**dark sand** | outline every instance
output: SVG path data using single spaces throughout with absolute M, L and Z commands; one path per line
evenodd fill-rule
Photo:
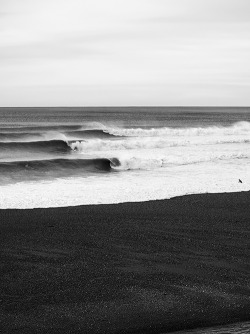
M 156 333 L 250 320 L 250 192 L 241 193 L 193 195 L 175 198 L 169 200 L 140 203 L 26 210 L 0 210 L 1 252 L 1 277 L 0 281 L 1 301 L 1 333 Z

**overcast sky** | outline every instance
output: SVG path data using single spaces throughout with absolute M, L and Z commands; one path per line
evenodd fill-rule
M 250 0 L 0 0 L 0 106 L 65 106 L 140 105 L 250 105 Z

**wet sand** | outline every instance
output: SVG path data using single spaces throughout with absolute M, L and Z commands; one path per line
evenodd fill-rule
M 0 210 L 0 236 L 1 264 L 0 277 L 1 300 L 0 321 L 3 333 L 159 333 L 191 328 L 211 326 L 250 320 L 250 191 L 239 193 L 191 195 L 166 200 L 137 203 L 28 210 Z

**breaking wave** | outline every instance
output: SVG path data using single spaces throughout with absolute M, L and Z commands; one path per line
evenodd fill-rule
M 241 159 L 250 159 L 250 122 L 239 122 L 227 127 L 217 126 L 204 127 L 174 128 L 167 127 L 161 128 L 118 128 L 106 127 L 100 123 L 93 123 L 85 125 L 50 126 L 2 128 L 3 132 L 0 133 L 0 170 L 5 176 L 9 173 L 13 179 L 32 176 L 44 178 L 49 177 L 57 178 L 78 175 L 84 175 L 89 172 L 94 173 L 111 171 L 146 170 L 193 164 L 199 164 L 212 162 L 237 161 Z M 247 144 L 241 146 L 231 144 Z M 243 153 L 238 151 L 239 147 Z M 114 156 L 118 158 L 109 158 Z
M 114 139 L 120 137 L 162 137 L 160 138 L 182 137 L 186 138 L 193 137 L 199 137 L 212 135 L 217 136 L 249 135 L 250 137 L 250 122 L 238 122 L 226 127 L 221 126 L 201 127 L 177 128 L 166 127 L 160 128 L 117 128 L 107 127 L 101 124 L 94 124 L 97 128 L 91 128 L 73 125 L 69 126 L 51 126 L 4 128 L 0 129 L 0 142 L 9 142 L 14 141 L 18 142 L 29 141 L 34 141 L 58 139 L 69 140 L 100 139 Z
M 84 138 L 108 138 L 115 137 L 117 136 L 104 130 L 98 129 L 94 129 L 96 130 L 82 130 L 66 132 L 66 135 L 75 137 Z
M 226 139 L 228 138 L 219 139 L 215 138 L 211 138 L 203 139 L 203 141 L 198 140 L 195 138 L 189 140 L 185 138 L 176 140 L 164 138 L 157 138 L 146 137 L 142 138 L 136 138 L 122 139 L 118 141 L 95 139 L 92 140 L 74 141 L 69 144 L 72 149 L 76 151 L 85 153 L 88 152 L 106 151 L 121 150 L 158 149 L 170 147 L 177 147 L 195 145 L 200 145 L 223 144 L 246 144 L 250 143 L 250 139 L 238 138 Z
M 29 132 L 6 132 L 0 133 L 0 142 L 21 142 L 38 141 L 53 140 L 51 139 L 57 140 L 59 139 L 67 141 L 68 140 L 81 140 L 94 138 L 107 139 L 111 139 L 116 137 L 116 136 L 107 132 L 103 130 L 75 130 L 60 132 L 51 130 L 46 132 L 33 131 Z
M 138 128 L 108 128 L 103 130 L 107 132 L 112 135 L 118 136 L 137 137 L 142 137 L 147 136 L 145 137 L 166 136 L 187 136 L 218 135 L 233 135 L 238 134 L 249 133 L 250 129 L 250 122 L 236 122 L 232 126 L 224 127 L 220 126 L 202 127 L 180 128 L 169 128 L 171 127 L 157 128 L 146 129 Z
M 201 156 L 203 157 L 197 156 L 177 156 L 173 155 L 167 156 L 160 158 L 154 158 L 150 157 L 146 158 L 133 157 L 121 158 L 119 160 L 119 166 L 113 166 L 117 170 L 150 170 L 156 168 L 162 168 L 175 165 L 176 166 L 186 165 L 199 164 L 217 161 L 229 161 L 236 160 L 249 159 L 250 157 L 249 155 L 241 153 L 237 153 L 233 154 L 212 154 Z

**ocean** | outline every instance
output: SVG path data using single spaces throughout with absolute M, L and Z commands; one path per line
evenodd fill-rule
M 115 108 L 104 107 L 102 108 L 0 108 L 0 208 L 37 208 L 71 206 L 89 204 L 132 202 L 171 198 L 187 194 L 247 191 L 250 187 L 250 108 L 195 108 L 141 107 Z

